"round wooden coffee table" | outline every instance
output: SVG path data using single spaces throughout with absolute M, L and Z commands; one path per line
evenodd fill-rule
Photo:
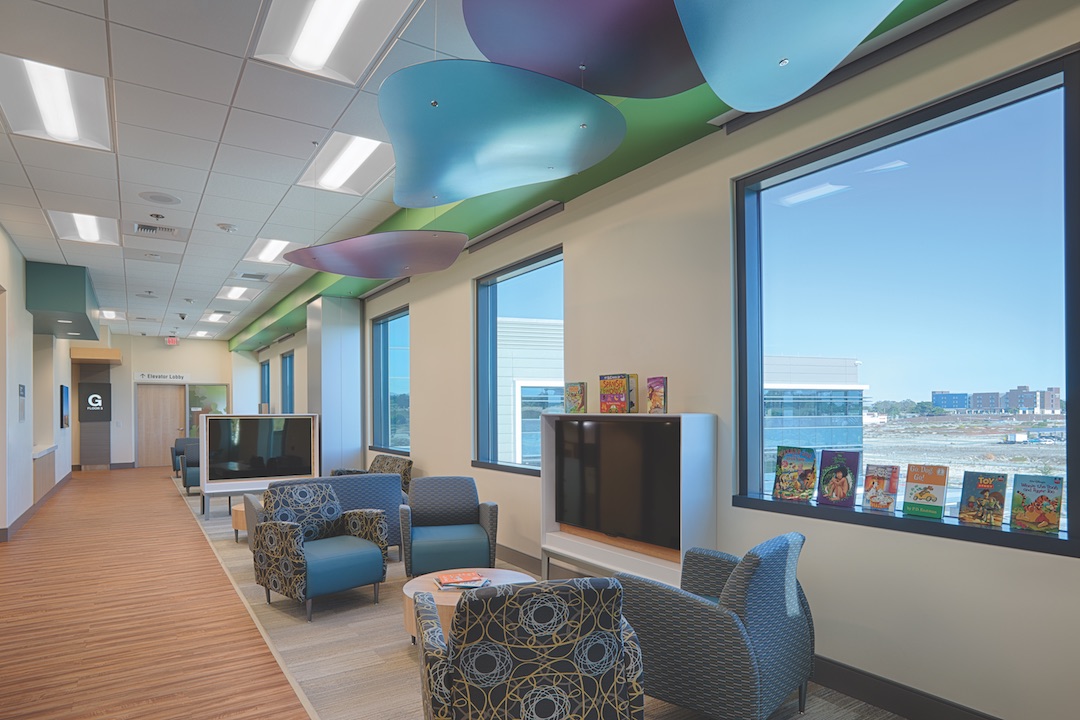
M 435 583 L 435 576 L 446 573 L 475 572 L 490 580 L 490 585 L 495 585 L 528 582 L 534 582 L 536 578 L 518 571 L 496 568 L 463 568 L 443 570 L 415 577 L 403 586 L 404 601 L 404 628 L 415 640 L 416 632 L 415 613 L 413 597 L 416 592 L 431 592 L 434 597 L 443 630 L 444 637 L 448 636 L 451 622 L 458 600 L 463 591 L 456 589 L 441 590 Z

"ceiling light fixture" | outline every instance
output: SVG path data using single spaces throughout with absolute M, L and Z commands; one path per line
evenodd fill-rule
M 228 299 L 236 300 L 241 298 L 244 294 L 247 288 L 239 287 L 230 287 L 226 295 Z
M 56 140 L 71 142 L 78 140 L 79 135 L 66 71 L 61 68 L 27 60 L 23 60 L 26 71 L 46 132 Z
M 315 0 L 289 57 L 290 61 L 302 68 L 313 71 L 322 69 L 339 41 L 342 33 L 359 4 L 360 0 Z
M 74 213 L 71 215 L 74 219 L 78 234 L 81 239 L 88 242 L 98 242 L 101 238 L 96 216 Z
M 72 336 L 81 336 L 81 333 L 77 332 L 68 332 L 67 335 Z
M 62 324 L 73 324 L 73 320 L 67 320 L 61 319 L 56 321 L 59 323 Z
M 344 149 L 317 181 L 319 186 L 331 190 L 338 190 L 374 152 L 381 143 L 367 138 L 356 136 L 351 139 Z
M 206 331 L 199 330 L 195 334 L 196 337 L 207 337 L 209 333 Z
M 102 310 L 101 312 L 103 319 L 116 319 L 116 312 L 111 310 Z
M 265 248 L 257 255 L 258 262 L 271 263 L 276 260 L 288 245 L 288 241 L 274 239 L 267 241 Z
M 208 316 L 208 321 L 217 323 L 222 321 L 223 315 L 219 313 L 214 313 Z

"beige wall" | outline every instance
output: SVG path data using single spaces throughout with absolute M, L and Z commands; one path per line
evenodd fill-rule
M 537 557 L 539 486 L 537 478 L 471 468 L 473 433 L 473 279 L 538 251 L 563 243 L 565 261 L 566 377 L 589 379 L 614 369 L 669 375 L 671 412 L 707 411 L 719 415 L 718 548 L 737 553 L 774 534 L 796 529 L 808 537 L 800 572 L 816 618 L 819 654 L 1001 718 L 1073 717 L 1072 678 L 1080 661 L 1080 626 L 1074 611 L 1080 592 L 1080 563 L 1074 559 L 732 507 L 730 498 L 735 478 L 735 309 L 733 293 L 732 179 L 1023 66 L 1080 41 L 1080 6 L 1073 0 L 1020 0 L 986 18 L 729 136 L 717 133 L 568 204 L 566 211 L 474 255 L 463 255 L 449 271 L 414 278 L 404 287 L 369 302 L 364 315 L 371 318 L 408 303 L 411 316 L 412 451 L 417 474 L 470 474 L 476 476 L 482 498 L 500 502 L 500 543 Z M 590 382 L 590 407 L 598 402 L 595 384 Z

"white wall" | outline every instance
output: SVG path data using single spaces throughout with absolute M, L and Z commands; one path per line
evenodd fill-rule
M 302 330 L 292 337 L 273 344 L 268 348 L 257 354 L 258 363 L 269 359 L 271 372 L 270 397 L 270 413 L 281 413 L 281 356 L 291 350 L 294 354 L 294 413 L 307 413 L 308 374 L 307 351 L 307 330 Z
M 230 412 L 237 414 L 257 414 L 260 398 L 260 370 L 259 363 L 254 353 L 245 351 L 238 351 L 229 353 L 232 368 L 231 373 L 231 390 L 232 394 Z
M 718 548 L 739 554 L 765 538 L 794 529 L 808 537 L 799 571 L 814 611 L 820 655 L 1002 718 L 1074 717 L 1073 677 L 1080 662 L 1080 626 L 1074 611 L 1080 592 L 1080 568 L 1076 559 L 731 507 L 735 477 L 735 305 L 733 293 L 732 179 L 1031 63 L 1080 39 L 1080 5 L 1073 0 L 1020 0 L 943 38 L 732 134 L 717 133 L 568 204 L 566 211 L 473 255 L 463 255 L 448 271 L 413 278 L 408 285 L 369 302 L 366 317 L 374 317 L 408 303 L 411 317 L 412 454 L 419 474 L 470 474 L 476 477 L 482 499 L 500 502 L 500 544 L 538 556 L 538 478 L 471 468 L 473 440 L 473 279 L 552 246 L 563 243 L 565 264 L 566 378 L 589 379 L 614 369 L 669 377 L 669 410 L 711 412 L 719 416 Z M 599 282 L 597 267 L 626 281 L 618 283 Z M 590 383 L 589 407 L 599 402 L 595 383 Z
M 33 331 L 32 316 L 25 308 L 25 261 L 6 233 L 0 227 L 0 337 L 0 404 L 3 408 L 0 424 L 0 434 L 2 438 L 3 460 L 0 465 L 0 526 L 8 529 L 33 503 L 32 449 L 33 445 Z M 25 419 L 19 420 L 19 384 L 26 387 Z

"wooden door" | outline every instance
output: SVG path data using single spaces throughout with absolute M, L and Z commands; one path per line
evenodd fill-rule
M 171 466 L 171 456 L 169 448 L 173 445 L 176 438 L 185 436 L 185 413 L 186 391 L 184 385 L 167 385 L 139 384 L 137 388 L 136 430 L 137 446 L 136 463 L 137 467 Z

